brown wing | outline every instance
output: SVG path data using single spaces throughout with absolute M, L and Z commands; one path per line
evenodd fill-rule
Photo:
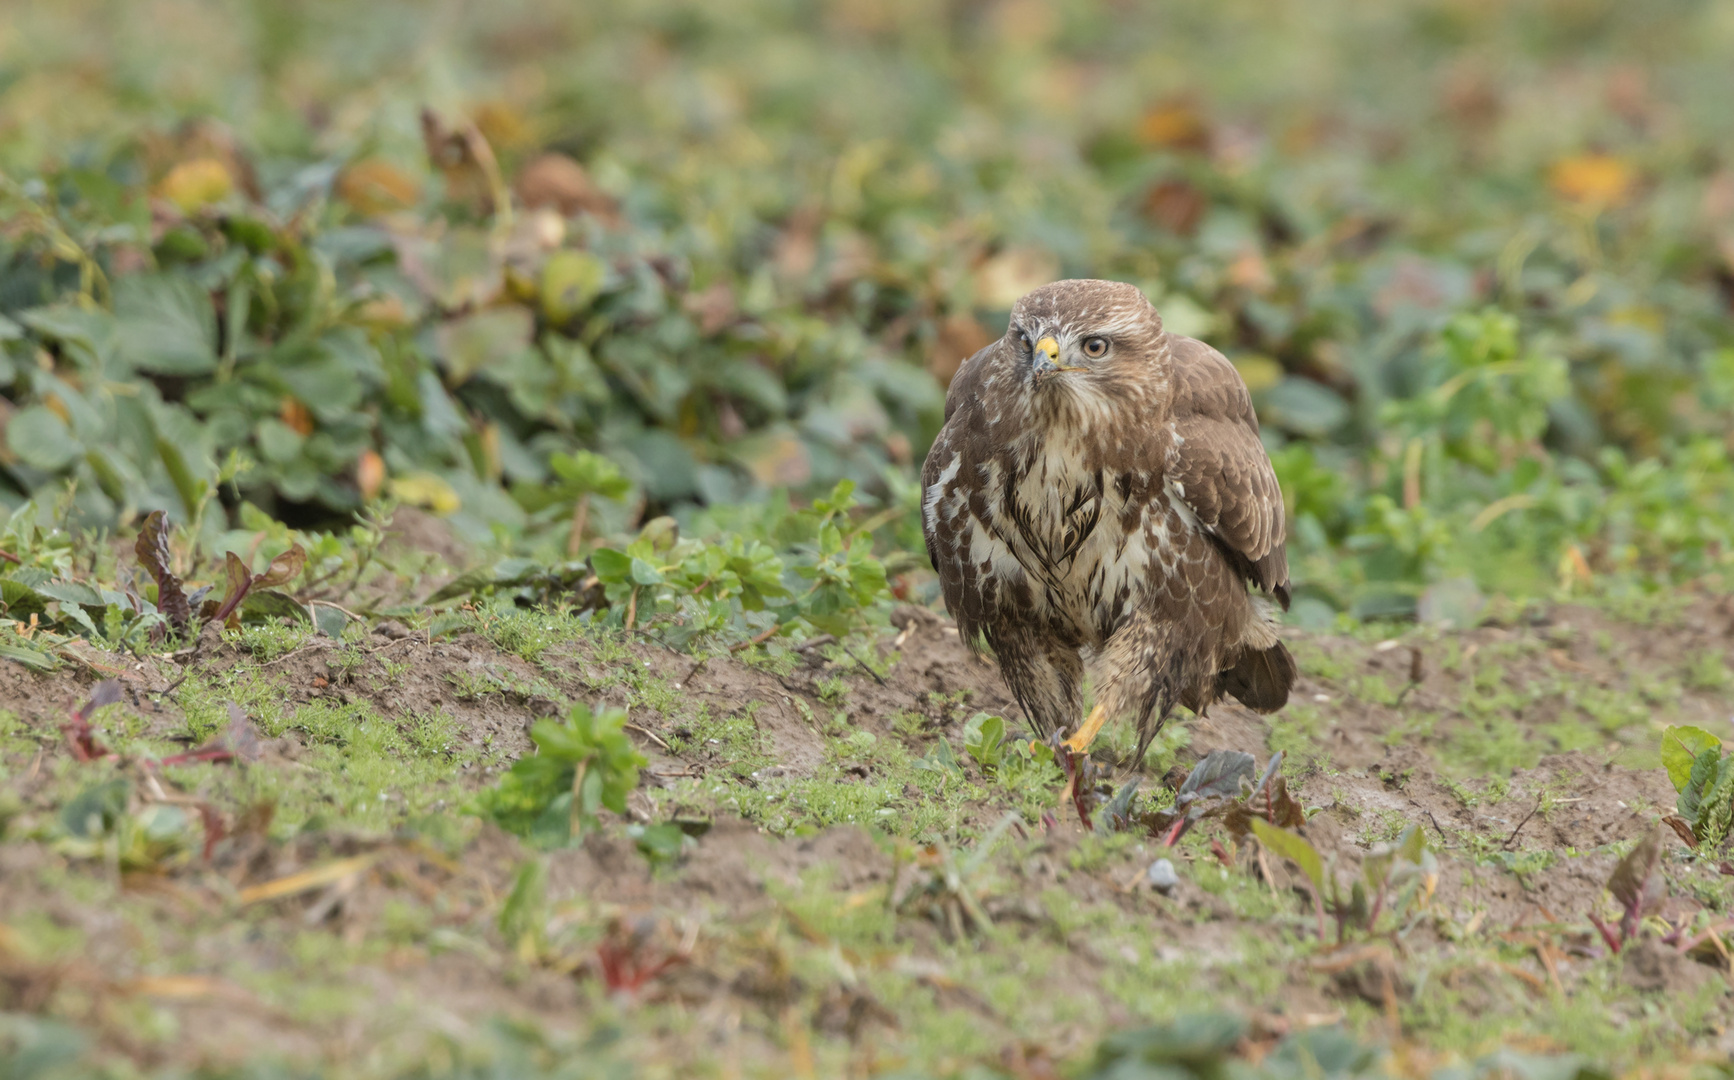
M 1245 383 L 1224 355 L 1195 339 L 1172 335 L 1174 394 L 1172 417 L 1177 438 L 1169 450 L 1166 471 L 1178 494 L 1244 576 L 1287 607 L 1289 602 L 1284 508 L 1278 481 L 1258 434 L 1258 424 Z
M 958 519 L 939 512 L 939 504 L 963 490 L 973 496 L 974 467 L 964 465 L 980 458 L 984 436 L 981 426 L 981 390 L 992 351 L 1004 343 L 1002 338 L 978 351 L 962 364 L 947 390 L 946 422 L 924 461 L 922 476 L 924 537 L 930 560 L 941 581 L 947 608 L 957 622 L 965 643 L 976 648 L 985 624 L 985 607 L 975 569 L 962 550 L 968 544 Z

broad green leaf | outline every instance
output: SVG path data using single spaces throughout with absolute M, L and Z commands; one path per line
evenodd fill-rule
M 603 289 L 608 273 L 608 267 L 598 256 L 586 251 L 562 250 L 549 257 L 543 268 L 540 291 L 543 313 L 550 323 L 561 324 L 568 322 L 587 309 Z
M 125 814 L 131 790 L 131 781 L 122 776 L 91 785 L 72 798 L 62 809 L 59 816 L 61 827 L 68 835 L 85 838 L 101 837 L 114 829 Z
M 304 624 L 312 624 L 313 620 L 307 608 L 291 597 L 278 591 L 253 589 L 249 591 L 240 605 L 240 616 L 243 623 L 270 622 L 285 618 Z
M 601 455 L 581 450 L 571 454 L 555 453 L 550 457 L 549 463 L 555 474 L 573 486 L 580 493 L 598 494 L 611 499 L 622 498 L 630 489 L 630 482 L 621 471 L 616 463 Z
M 36 592 L 42 596 L 66 604 L 97 607 L 104 607 L 107 602 L 100 592 L 89 585 L 76 582 L 56 581 L 41 584 L 36 587 Z
M 58 660 L 47 654 L 25 646 L 0 643 L 0 659 L 11 660 L 36 671 L 45 672 L 56 670 L 60 666 Z
M 1297 833 L 1271 825 L 1260 818 L 1255 817 L 1250 820 L 1253 831 L 1261 843 L 1274 854 L 1294 862 L 1312 884 L 1318 895 L 1324 896 L 1324 869 L 1321 857 L 1312 844 Z
M 609 548 L 598 548 L 591 553 L 591 563 L 598 576 L 603 582 L 614 583 L 627 581 L 631 576 L 635 559 L 617 550 Z
M 963 741 L 966 752 L 984 768 L 993 768 L 999 765 L 1003 755 L 1002 746 L 1005 730 L 1005 721 L 999 716 L 978 712 L 967 721 L 963 729 Z
M 36 589 L 20 580 L 10 578 L 0 578 L 0 604 L 4 605 L 4 616 L 20 621 L 27 622 L 32 613 L 46 613 L 46 598 Z
M 963 770 L 947 740 L 942 735 L 924 756 L 913 763 L 914 767 L 920 770 L 933 772 L 962 774 Z
M 340 609 L 329 604 L 314 604 L 310 609 L 317 632 L 334 640 L 341 640 L 349 621 L 348 616 Z
M 208 293 L 189 278 L 178 274 L 135 274 L 121 278 L 115 285 L 116 334 L 121 355 L 137 370 L 166 375 L 197 375 L 213 371 L 217 366 L 215 313 Z
M 59 415 L 42 404 L 26 406 L 12 416 L 6 427 L 7 444 L 13 453 L 27 465 L 49 472 L 56 472 L 70 465 L 83 451 L 82 446 Z
M 1661 740 L 1660 755 L 1669 777 L 1677 792 L 1684 790 L 1690 780 L 1694 763 L 1700 754 L 1711 748 L 1720 749 L 1722 744 L 1719 738 L 1700 728 L 1689 726 L 1669 726 L 1664 730 Z
M 522 308 L 498 308 L 480 312 L 443 324 L 437 334 L 438 347 L 453 386 L 463 383 L 483 367 L 500 362 L 529 346 L 534 322 L 532 315 Z

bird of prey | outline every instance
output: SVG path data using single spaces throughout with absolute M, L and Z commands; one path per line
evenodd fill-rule
M 1177 703 L 1199 714 L 1226 693 L 1258 712 L 1273 712 L 1285 704 L 1297 669 L 1275 629 L 1275 603 L 1289 605 L 1284 505 L 1244 382 L 1225 356 L 1198 340 L 1169 333 L 1147 298 L 1131 284 L 1069 279 L 1038 288 L 1015 303 L 1006 335 L 969 357 L 949 386 L 944 425 L 924 463 L 922 508 L 925 540 L 949 610 L 971 647 L 989 646 L 1038 736 L 1071 733 L 1064 745 L 1081 754 L 1107 721 L 1130 715 L 1138 724 L 1138 762 Z M 1086 661 L 1096 698 L 1092 714 L 1079 725 Z

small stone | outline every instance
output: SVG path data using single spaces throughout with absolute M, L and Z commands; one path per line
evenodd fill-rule
M 1151 864 L 1147 871 L 1146 876 L 1150 885 L 1159 892 L 1166 895 L 1172 892 L 1179 884 L 1179 878 L 1170 860 L 1162 857 Z

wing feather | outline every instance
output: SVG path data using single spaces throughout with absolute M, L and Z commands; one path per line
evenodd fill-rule
M 1284 506 L 1276 475 L 1258 433 L 1258 424 L 1244 380 L 1222 353 L 1195 339 L 1172 335 L 1174 394 L 1171 421 L 1175 437 L 1168 452 L 1166 474 L 1176 496 L 1185 502 L 1244 576 L 1287 607 L 1289 580 L 1285 547 L 1286 533 Z

